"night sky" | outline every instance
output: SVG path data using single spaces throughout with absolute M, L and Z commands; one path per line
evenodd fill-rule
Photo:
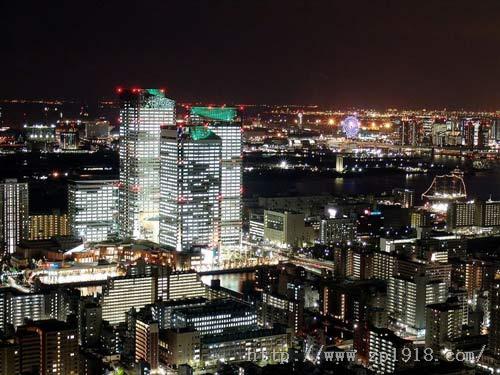
M 376 107 L 500 109 L 500 0 L 437 0 L 355 1 L 277 0 L 133 1 L 18 1 L 8 0 L 0 4 L 0 98 L 113 98 L 115 86 L 165 87 L 172 98 L 181 101 L 202 100 L 207 102 L 324 104 L 339 107 Z

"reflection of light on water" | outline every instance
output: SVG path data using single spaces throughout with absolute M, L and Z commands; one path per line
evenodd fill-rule
M 233 273 L 231 274 L 207 275 L 201 276 L 201 279 L 204 284 L 209 285 L 211 284 L 211 280 L 220 280 L 220 286 L 238 292 L 242 292 L 243 282 L 247 280 L 255 280 L 255 273 Z

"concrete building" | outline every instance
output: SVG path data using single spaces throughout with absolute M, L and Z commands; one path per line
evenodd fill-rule
M 172 314 L 172 325 L 176 328 L 194 327 L 202 336 L 211 335 L 250 329 L 257 327 L 257 314 L 254 307 L 245 303 L 227 299 L 213 300 L 205 305 L 174 310 Z
M 356 236 L 356 225 L 355 221 L 350 219 L 344 218 L 330 218 L 321 220 L 320 229 L 320 237 L 321 243 L 325 244 L 329 244 L 342 243 L 349 242 L 354 240 Z
M 95 242 L 104 241 L 117 235 L 118 229 L 116 224 L 118 216 L 118 180 L 81 180 L 77 181 L 70 181 L 68 185 L 68 205 L 69 219 L 71 231 L 74 236 L 82 239 L 86 242 Z
M 0 317 L 0 329 L 5 330 L 9 324 L 15 328 L 23 324 L 25 319 L 40 320 L 46 318 L 46 308 L 45 304 L 46 300 L 44 295 L 40 293 L 23 293 L 15 289 L 3 288 L 0 293 L 0 308 L 2 313 Z
M 82 300 L 79 303 L 78 319 L 79 329 L 79 344 L 85 347 L 95 347 L 99 342 L 101 332 L 102 320 L 102 308 L 96 301 Z
M 293 336 L 290 330 L 286 330 L 282 327 L 277 327 L 273 329 L 260 329 L 221 335 L 217 335 L 201 338 L 201 363 L 205 366 L 213 368 L 222 363 L 250 361 L 271 364 L 276 364 L 286 358 L 284 353 L 288 353 L 288 350 L 291 346 Z
M 195 247 L 209 248 L 218 247 L 220 243 L 221 217 L 221 175 L 222 139 L 212 131 L 202 126 L 196 126 L 182 127 L 172 126 L 163 128 L 161 132 L 161 167 L 160 176 L 161 184 L 160 193 L 161 197 L 160 208 L 160 243 L 172 249 L 179 251 L 188 251 Z
M 119 221 L 120 233 L 121 238 L 144 239 L 158 243 L 159 239 L 160 172 L 160 130 L 161 126 L 175 125 L 175 102 L 165 97 L 164 91 L 160 89 L 136 89 L 118 89 L 118 94 L 121 102 L 120 111 L 121 124 L 120 129 L 120 149 Z
M 188 364 L 192 367 L 198 366 L 200 359 L 201 338 L 200 333 L 191 327 L 169 329 L 161 332 L 159 342 L 161 362 L 177 367 L 184 364 Z
M 305 227 L 305 215 L 300 213 L 294 213 L 286 211 L 276 211 L 264 210 L 264 240 L 279 246 L 288 247 L 299 247 L 312 242 L 314 237 L 312 227 Z
M 20 375 L 20 349 L 18 344 L 14 343 L 6 342 L 2 342 L 0 345 L 0 374 L 11 375 Z
M 490 299 L 490 323 L 489 332 L 488 349 L 496 358 L 500 358 L 500 279 L 496 278 L 493 283 L 491 288 L 489 297 Z
M 221 108 L 207 107 L 191 107 L 190 120 L 191 124 L 205 125 L 217 135 L 221 140 L 221 182 L 220 223 L 220 244 L 223 246 L 236 246 L 240 244 L 241 240 L 242 216 L 242 132 L 241 121 L 237 116 L 236 109 L 228 107 Z
M 431 348 L 436 352 L 444 348 L 444 342 L 454 340 L 462 335 L 463 311 L 462 306 L 458 301 L 447 301 L 443 303 L 426 305 L 426 321 L 425 344 L 426 347 Z
M 387 302 L 387 310 L 391 324 L 404 334 L 423 336 L 425 332 L 426 318 L 425 306 L 430 304 L 441 303 L 447 299 L 448 289 L 445 282 L 439 281 L 430 281 L 428 276 L 417 276 L 413 278 L 397 277 L 392 277 L 388 279 Z
M 53 237 L 70 235 L 69 219 L 67 214 L 55 211 L 55 212 L 43 214 L 31 214 L 29 217 L 29 240 L 34 240 L 49 239 Z
M 125 321 L 125 314 L 132 308 L 139 309 L 148 304 L 153 303 L 156 297 L 156 282 L 154 277 L 148 276 L 142 276 L 132 277 L 127 276 L 123 277 L 109 278 L 101 296 L 102 315 L 102 319 L 108 321 L 112 326 Z
M 16 334 L 20 347 L 20 352 L 21 368 L 22 372 L 35 372 L 41 375 L 63 374 L 68 375 L 78 375 L 78 359 L 79 351 L 78 344 L 77 329 L 71 325 L 60 321 L 51 319 L 31 322 L 19 327 Z
M 394 203 L 401 205 L 402 208 L 412 208 L 414 204 L 415 196 L 415 190 L 397 188 L 392 190 L 392 192 L 394 199 Z
M 390 330 L 382 328 L 372 328 L 369 332 L 369 350 L 371 354 L 369 361 L 369 368 L 378 374 L 382 374 L 393 373 L 405 367 L 408 367 L 414 365 L 411 363 L 407 363 L 401 360 L 401 354 L 404 348 L 413 348 L 412 341 L 404 339 L 394 334 L 394 332 Z M 393 360 L 396 355 L 397 360 Z
M 158 277 L 157 298 L 161 299 L 164 301 L 180 299 L 205 297 L 207 294 L 207 288 L 204 283 L 200 279 L 199 274 L 192 270 L 188 271 L 177 271 L 169 272 L 165 275 L 159 275 Z
M 28 183 L 20 182 L 16 179 L 5 179 L 0 185 L 0 250 L 6 253 L 11 254 L 15 252 L 16 246 L 20 241 L 29 237 L 29 212 Z
M 157 370 L 159 365 L 159 331 L 158 322 L 152 321 L 145 319 L 137 319 L 135 322 L 135 361 L 138 362 L 143 361 L 147 362 L 152 370 Z

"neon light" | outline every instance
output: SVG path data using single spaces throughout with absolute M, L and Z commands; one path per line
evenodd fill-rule
M 228 107 L 220 108 L 214 107 L 208 106 L 210 107 L 191 107 L 191 115 L 194 115 L 213 120 L 224 121 L 232 121 L 236 118 L 237 114 L 236 109 Z
M 205 126 L 194 126 L 189 128 L 189 132 L 192 139 L 196 141 L 199 140 L 207 139 L 211 137 L 215 136 L 215 134 Z

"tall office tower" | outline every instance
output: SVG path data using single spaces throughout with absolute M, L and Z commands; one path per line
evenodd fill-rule
M 29 235 L 29 219 L 28 184 L 16 181 L 18 179 L 7 179 L 0 183 L 0 249 L 5 253 L 11 254 L 15 252 L 17 243 L 24 239 L 28 239 Z
M 34 321 L 29 322 L 25 325 L 19 327 L 16 333 L 20 346 L 20 352 L 21 369 L 22 373 L 36 373 L 42 375 L 57 374 L 74 375 L 78 375 L 78 350 L 77 328 L 68 323 L 52 319 L 32 322 Z
M 83 238 L 85 242 L 94 242 L 103 241 L 108 239 L 117 233 L 116 222 L 118 211 L 118 180 L 80 180 L 78 181 L 70 181 L 68 185 L 68 206 L 70 227 L 74 236 Z
M 160 126 L 175 125 L 175 102 L 165 97 L 163 90 L 153 89 L 136 89 L 126 90 L 118 89 L 121 102 L 120 151 L 120 173 L 119 216 L 120 235 L 124 238 L 143 239 L 158 242 L 159 228 L 160 176 Z
M 160 243 L 178 251 L 187 251 L 194 246 L 207 247 L 213 247 L 219 245 L 220 221 L 221 177 L 221 140 L 214 132 L 203 126 L 176 127 L 171 125 L 162 129 L 161 138 L 161 163 L 160 180 L 161 184 L 160 217 Z
M 148 304 L 153 303 L 156 297 L 155 287 L 155 282 L 154 277 L 121 277 L 109 279 L 107 284 L 103 289 L 103 293 L 101 297 L 102 315 L 102 319 L 108 321 L 112 326 L 125 321 L 125 314 L 132 308 L 139 309 Z
M 237 111 L 233 108 L 192 107 L 190 121 L 194 124 L 207 126 L 211 130 L 220 138 L 222 143 L 221 156 L 221 191 L 220 242 L 221 246 L 232 246 L 239 245 L 241 241 L 242 215 L 242 132 L 241 121 L 237 117 Z

